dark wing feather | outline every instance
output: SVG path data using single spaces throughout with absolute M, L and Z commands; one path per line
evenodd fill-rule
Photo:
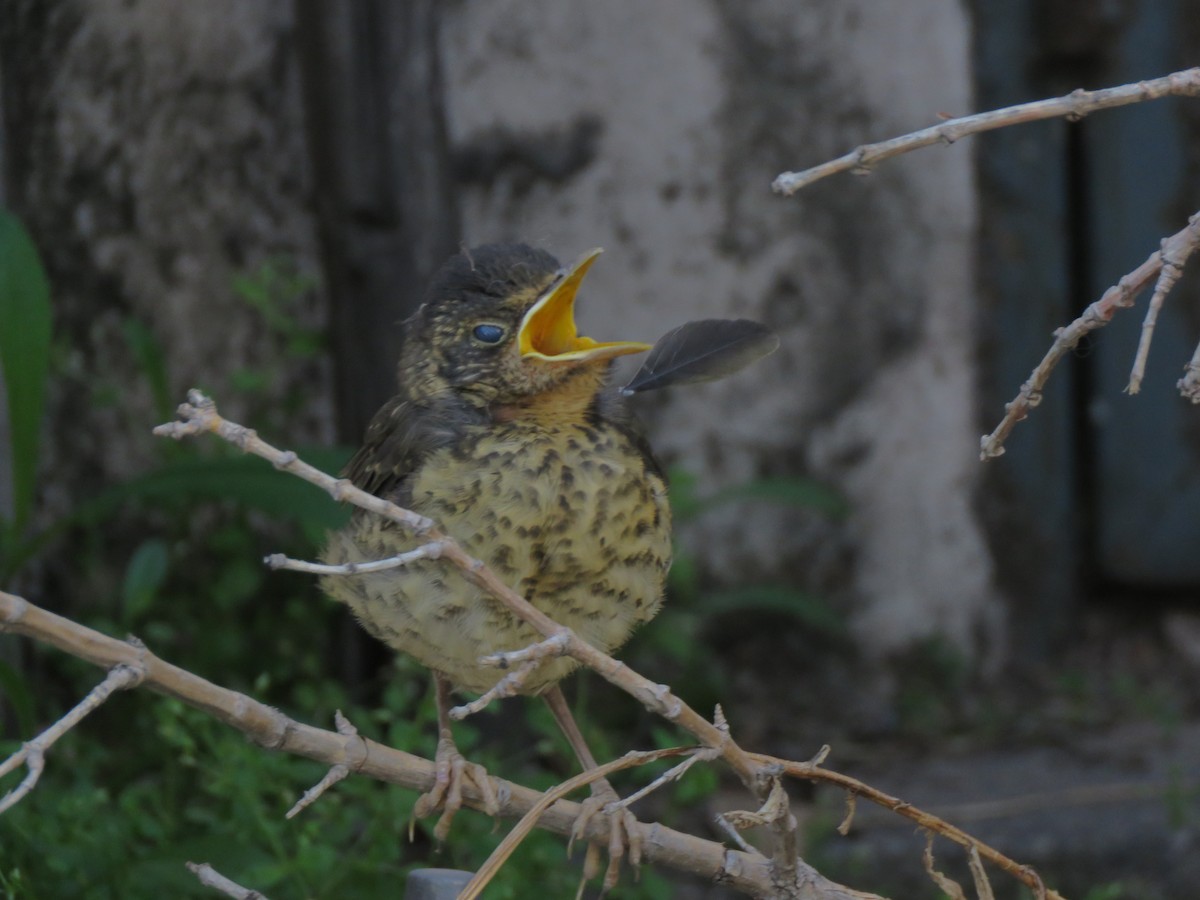
M 362 446 L 348 464 L 343 474 L 358 487 L 368 492 L 404 505 L 409 501 L 404 493 L 405 481 L 428 454 L 457 441 L 466 427 L 485 421 L 485 414 L 453 399 L 433 402 L 415 402 L 404 396 L 397 396 L 381 407 L 368 426 Z
M 779 345 L 779 337 L 767 326 L 745 319 L 729 320 L 710 319 L 690 322 L 673 329 L 657 341 L 642 366 L 630 382 L 620 389 L 624 396 L 674 385 L 714 380 L 727 376 L 774 351 Z

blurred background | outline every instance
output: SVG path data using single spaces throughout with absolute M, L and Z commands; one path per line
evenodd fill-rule
M 648 395 L 636 408 L 671 475 L 678 541 L 667 610 L 629 644 L 623 658 L 705 711 L 719 701 L 746 747 L 805 760 L 831 742 L 830 765 L 940 813 L 1042 873 L 1067 895 L 1094 899 L 1195 897 L 1200 771 L 1200 415 L 1173 388 L 1200 335 L 1197 273 L 1186 273 L 1161 316 L 1141 395 L 1123 394 L 1142 312 L 1125 312 L 1060 365 L 1039 408 L 1014 431 L 1004 457 L 981 465 L 977 445 L 1063 326 L 1200 208 L 1200 101 L 1176 99 L 1014 128 L 900 157 L 864 177 L 836 176 L 787 199 L 770 193 L 773 177 L 956 115 L 1164 75 L 1198 59 L 1200 20 L 1183 0 L 860 1 L 402 0 L 5 0 L 0 15 L 0 586 L 113 635 L 136 633 L 164 658 L 322 725 L 341 707 L 365 734 L 429 755 L 435 742 L 425 674 L 375 646 L 303 576 L 263 572 L 265 552 L 307 556 L 344 514 L 317 491 L 212 442 L 169 444 L 149 435 L 193 386 L 212 393 L 225 414 L 331 471 L 346 461 L 371 414 L 392 392 L 400 330 L 434 268 L 462 245 L 522 239 L 565 259 L 604 246 L 580 299 L 581 327 L 599 339 L 652 340 L 686 319 L 746 316 L 772 325 L 783 343 L 764 363 L 722 382 Z M 477 866 L 497 837 L 483 817 L 463 813 L 440 855 L 422 829 L 406 841 L 411 794 L 351 779 L 291 823 L 281 816 L 321 769 L 265 753 L 180 705 L 140 692 L 115 699 L 57 746 L 37 791 L 0 820 L 0 890 L 7 897 L 207 896 L 181 865 L 194 858 L 274 897 L 370 896 L 395 891 L 411 865 Z M 900 820 L 864 811 L 849 838 L 835 834 L 842 798 L 820 790 L 802 800 L 806 857 L 832 878 L 893 896 L 938 896 L 919 870 L 923 839 Z M 9 749 L 53 721 L 101 676 L 82 663 L 16 638 L 0 637 L 0 735 Z M 542 708 L 516 700 L 464 727 L 460 746 L 502 776 L 546 787 L 573 770 Z M 570 686 L 600 757 L 681 739 L 595 678 Z M 746 805 L 736 786 L 714 772 L 695 775 L 638 814 L 711 836 L 711 813 Z M 576 874 L 555 838 L 532 840 L 511 863 L 494 896 L 573 892 Z M 648 871 L 628 896 L 719 896 L 715 889 Z

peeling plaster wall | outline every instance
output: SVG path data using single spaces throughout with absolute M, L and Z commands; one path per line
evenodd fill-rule
M 842 176 L 787 200 L 769 193 L 774 175 L 971 109 L 968 13 L 953 0 L 911 0 L 902 7 L 859 0 L 663 0 L 659 1 L 497 0 L 446 4 L 443 35 L 450 125 L 463 192 L 467 242 L 523 238 L 568 258 L 598 244 L 609 251 L 591 273 L 580 313 L 583 326 L 598 337 L 652 339 L 684 319 L 747 315 L 773 323 L 784 340 L 779 353 L 734 379 L 646 397 L 640 409 L 660 453 L 713 490 L 759 476 L 820 478 L 846 492 L 852 513 L 842 522 L 783 504 L 743 503 L 681 526 L 680 538 L 716 582 L 795 585 L 826 599 L 844 613 L 869 650 L 883 656 L 935 632 L 991 657 L 1003 644 L 1003 615 L 992 588 L 992 565 L 971 505 L 977 479 L 973 352 L 975 190 L 969 148 L 934 149 L 887 163 L 867 180 Z M 228 373 L 261 362 L 270 347 L 262 322 L 232 290 L 233 279 L 277 255 L 318 272 L 290 3 L 283 0 L 117 2 L 110 0 L 13 0 L 14 19 L 38 19 L 38 46 L 10 38 L 24 87 L 45 106 L 5 143 L 15 169 L 36 157 L 32 179 L 8 185 L 44 251 L 55 283 L 58 330 L 64 340 L 49 469 L 59 474 L 48 500 L 60 512 L 82 479 L 106 483 L 140 470 L 154 449 L 143 437 L 150 393 L 122 333 L 128 319 L 143 321 L 170 353 L 171 396 L 198 382 L 221 392 L 227 413 L 240 414 Z M 312 396 L 289 437 L 330 435 L 327 371 L 283 371 L 271 397 L 303 384 Z M 314 292 L 297 311 L 308 325 L 321 323 L 320 299 Z M 72 447 L 80 434 L 104 436 L 85 454 Z
M 234 287 L 238 276 L 252 276 L 269 260 L 280 260 L 315 278 L 319 273 L 308 195 L 308 171 L 297 70 L 291 45 L 291 4 L 285 0 L 166 0 L 132 3 L 113 0 L 12 0 L 16 33 L 6 35 L 11 68 L 23 71 L 23 82 L 8 85 L 20 118 L 6 123 L 12 168 L 25 176 L 8 186 L 47 263 L 52 285 L 57 345 L 46 470 L 57 474 L 45 497 L 48 510 L 58 514 L 72 505 L 85 481 L 107 484 L 143 471 L 159 449 L 149 436 L 152 388 L 125 335 L 131 321 L 146 327 L 165 354 L 172 401 L 197 384 L 219 393 L 230 415 L 245 408 L 230 385 L 238 370 L 267 367 L 279 356 L 278 341 Z M 303 380 L 313 404 L 296 416 L 291 438 L 329 436 L 330 408 L 321 365 L 282 367 L 262 395 L 267 404 Z M 310 290 L 291 311 L 307 325 L 319 328 L 323 312 L 316 292 Z
M 992 563 L 970 503 L 978 475 L 974 398 L 973 249 L 976 208 L 971 160 L 967 149 L 934 150 L 888 163 L 867 180 L 841 176 L 787 201 L 768 192 L 777 172 L 819 162 L 857 145 L 927 125 L 939 113 L 971 110 L 968 14 L 957 1 L 921 0 L 896 8 L 859 0 L 606 2 L 506 2 L 453 6 L 444 34 L 451 133 L 461 158 L 474 171 L 464 210 L 469 242 L 517 238 L 543 244 L 564 258 L 599 244 L 609 251 L 592 271 L 580 310 L 581 323 L 599 338 L 652 339 L 683 319 L 750 315 L 778 327 L 784 344 L 775 357 L 732 380 L 651 398 L 640 409 L 659 451 L 715 488 L 759 475 L 820 477 L 842 488 L 852 503 L 848 522 L 831 523 L 808 511 L 743 503 L 737 528 L 714 516 L 683 528 L 683 538 L 718 580 L 798 583 L 840 604 L 868 649 L 882 655 L 939 632 L 962 648 L 996 654 L 1003 640 L 1003 618 L 992 588 Z

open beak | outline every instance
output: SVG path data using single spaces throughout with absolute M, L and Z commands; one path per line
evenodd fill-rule
M 526 314 L 521 322 L 518 334 L 518 346 L 522 358 L 543 363 L 592 362 L 649 350 L 650 344 L 625 341 L 602 343 L 578 334 L 574 318 L 574 299 L 585 275 L 602 250 L 598 248 L 586 253 L 557 280 Z

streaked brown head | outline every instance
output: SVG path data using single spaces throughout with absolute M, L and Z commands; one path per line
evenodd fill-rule
M 649 350 L 648 344 L 625 341 L 600 343 L 579 334 L 574 321 L 574 302 L 580 283 L 600 251 L 591 251 L 572 266 L 563 268 L 551 254 L 522 244 L 492 244 L 468 250 L 452 257 L 434 276 L 422 306 L 406 324 L 405 348 L 400 361 L 401 384 L 410 398 L 420 399 L 455 391 L 481 404 L 514 402 L 552 388 L 581 369 L 604 365 L 615 356 Z

